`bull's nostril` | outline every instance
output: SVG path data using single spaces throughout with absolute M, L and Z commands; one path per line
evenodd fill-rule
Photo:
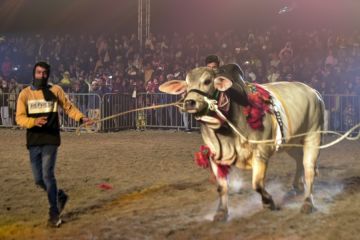
M 189 109 L 190 108 L 194 108 L 196 106 L 196 102 L 193 100 L 185 100 L 185 108 Z

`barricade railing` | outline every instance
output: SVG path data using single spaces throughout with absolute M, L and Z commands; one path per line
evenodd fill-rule
M 148 106 L 165 104 L 175 102 L 179 100 L 180 96 L 171 95 L 162 93 L 146 94 L 148 93 L 140 93 L 134 98 L 128 94 L 119 94 L 111 93 L 102 95 L 91 93 L 69 93 L 68 95 L 71 101 L 87 116 L 91 118 L 98 119 L 108 117 L 116 114 L 134 109 Z M 191 115 L 180 112 L 178 108 L 174 106 L 159 109 L 136 112 L 124 115 L 98 123 L 90 130 L 95 131 L 112 131 L 135 128 L 140 129 L 148 128 L 161 129 L 175 129 L 179 130 L 188 128 L 195 129 L 199 127 L 198 123 Z M 323 94 L 325 105 L 325 130 L 344 132 L 360 122 L 360 96 L 355 95 Z M 16 101 L 19 94 L 13 93 L 0 93 L 0 127 L 15 127 Z M 59 113 L 61 128 L 64 130 L 75 130 L 79 124 L 70 118 L 60 109 Z M 189 126 L 185 125 L 188 120 Z
M 128 111 L 136 108 L 136 99 L 131 97 L 129 94 L 122 94 L 111 93 L 107 94 L 104 94 L 102 98 L 102 104 L 101 113 L 102 119 L 119 113 Z M 136 114 L 135 112 L 124 115 L 115 117 L 111 119 L 102 122 L 101 130 L 104 131 L 118 131 L 116 130 L 135 128 L 135 124 Z
M 355 125 L 360 122 L 360 96 L 356 95 L 350 95 L 328 94 L 324 94 L 323 97 L 325 104 L 325 130 L 328 130 L 340 132 L 345 132 Z
M 189 126 L 188 128 L 198 128 L 196 121 L 189 115 L 181 112 L 175 107 L 169 107 L 151 110 L 143 110 L 117 117 L 111 120 L 104 121 L 102 130 L 106 131 L 110 131 L 127 128 L 133 128 L 141 130 L 148 128 L 159 129 L 185 129 L 185 120 L 187 119 Z M 117 113 L 139 108 L 165 104 L 176 102 L 181 97 L 172 95 L 159 93 L 150 94 L 144 93 L 138 93 L 135 98 L 128 94 L 105 94 L 103 97 L 103 118 L 107 117 Z
M 102 118 L 102 99 L 100 95 L 93 93 L 67 93 L 69 98 L 83 114 L 90 118 L 98 119 Z M 79 125 L 79 123 L 70 118 L 70 117 L 64 113 L 60 106 L 59 111 L 60 125 L 62 130 L 68 131 L 72 131 L 76 129 Z M 102 130 L 102 123 L 98 123 L 87 130 L 91 131 L 95 131 L 97 132 Z
M 15 127 L 16 125 L 15 119 L 16 109 L 16 103 L 18 95 L 17 93 L 0 93 L 0 126 L 3 127 Z
M 162 108 L 154 110 L 149 110 L 145 112 L 138 112 L 137 114 L 138 120 L 136 125 L 141 126 L 141 119 L 145 117 L 145 123 L 147 128 L 153 128 L 180 129 L 186 129 L 186 120 L 188 124 L 188 128 L 197 128 L 196 122 L 189 114 L 185 113 L 181 113 L 177 107 L 172 106 L 170 107 Z M 161 93 L 156 93 L 150 94 L 142 93 L 137 95 L 136 106 L 138 108 L 146 106 L 159 105 L 171 103 L 178 101 L 180 98 L 180 96 L 172 95 Z

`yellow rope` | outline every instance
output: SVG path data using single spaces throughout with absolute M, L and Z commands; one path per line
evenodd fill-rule
M 345 139 L 354 141 L 360 139 L 360 130 L 357 136 L 353 137 L 349 137 L 350 134 L 360 127 L 360 122 L 358 124 L 351 128 L 344 134 L 339 133 L 334 131 L 316 131 L 299 134 L 294 135 L 289 137 L 284 137 L 280 139 L 287 140 L 301 137 L 312 133 L 317 134 L 332 134 L 340 136 L 340 137 L 329 143 L 323 145 L 317 146 L 308 146 L 315 148 L 324 149 L 334 145 L 344 140 Z M 253 144 L 262 144 L 275 146 L 278 145 L 273 142 L 278 139 L 258 140 L 252 140 L 245 137 L 221 112 L 218 108 L 216 100 L 211 100 L 205 97 L 205 101 L 209 104 L 209 109 L 216 112 L 220 118 L 227 122 L 232 129 L 242 138 L 246 141 Z M 152 106 L 135 109 L 123 112 L 106 117 L 101 119 L 97 119 L 93 120 L 93 124 L 104 121 L 127 114 L 133 112 L 145 110 L 162 108 L 171 106 L 175 106 L 181 108 L 180 105 L 183 99 L 180 99 L 179 101 L 172 103 Z M 305 144 L 280 144 L 280 147 L 303 147 Z M 76 134 L 80 136 L 80 131 L 82 127 L 87 127 L 86 123 L 82 123 L 76 130 Z
M 359 123 L 353 127 L 346 132 L 345 134 L 341 134 L 337 132 L 331 131 L 316 131 L 299 134 L 294 135 L 289 137 L 284 137 L 280 139 L 285 140 L 287 140 L 304 136 L 314 133 L 315 134 L 334 134 L 340 136 L 340 137 L 329 143 L 324 145 L 316 146 L 310 146 L 308 147 L 323 149 L 327 148 L 336 144 L 340 142 L 345 139 L 350 140 L 356 140 L 360 139 L 360 130 L 357 136 L 353 137 L 349 137 L 349 135 L 357 129 L 360 128 L 360 123 Z M 255 144 L 262 144 L 276 146 L 278 145 L 273 142 L 278 139 L 258 140 L 253 140 L 249 139 L 242 134 L 222 113 L 218 108 L 216 100 L 212 100 L 205 97 L 204 100 L 208 103 L 209 107 L 210 110 L 215 111 L 218 116 L 228 123 L 231 128 L 244 140 L 250 143 Z M 305 145 L 303 144 L 281 144 L 278 146 L 283 147 L 302 147 Z

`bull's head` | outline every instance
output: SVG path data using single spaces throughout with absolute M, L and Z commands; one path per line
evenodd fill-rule
M 245 85 L 242 79 L 242 72 L 239 66 L 235 64 L 229 64 L 223 66 L 216 70 L 205 67 L 195 68 L 188 73 L 185 80 L 174 80 L 166 82 L 159 87 L 160 91 L 176 95 L 186 93 L 184 100 L 183 110 L 196 115 L 202 115 L 205 111 L 208 105 L 204 97 L 211 99 L 214 99 L 218 92 L 223 92 L 235 85 Z

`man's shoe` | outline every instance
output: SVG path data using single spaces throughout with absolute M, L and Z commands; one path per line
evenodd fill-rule
M 59 216 L 60 215 L 53 215 L 55 216 L 50 216 L 50 218 L 49 218 L 47 226 L 53 228 L 59 228 L 62 223 L 62 221 Z
M 64 209 L 69 197 L 62 189 L 59 189 L 58 192 L 58 208 L 59 214 L 61 214 L 63 210 Z

